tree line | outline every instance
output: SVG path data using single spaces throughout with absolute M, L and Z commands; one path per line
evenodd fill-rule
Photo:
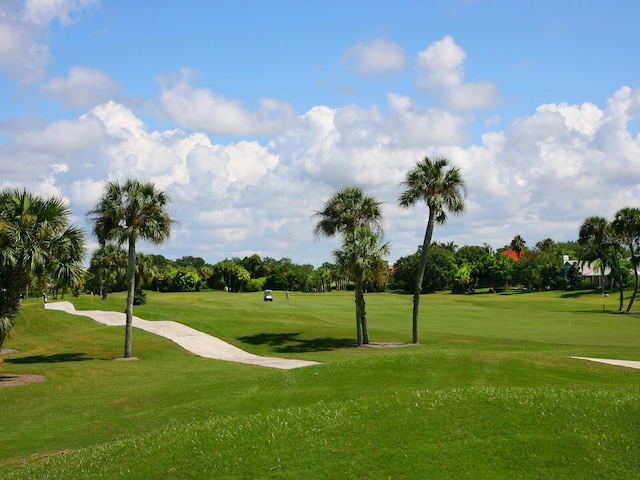
M 477 288 L 488 287 L 498 290 L 509 285 L 520 285 L 527 289 L 588 288 L 579 271 L 585 265 L 593 265 L 603 273 L 609 268 L 620 293 L 620 310 L 623 311 L 623 292 L 633 275 L 634 291 L 626 310 L 631 310 L 638 288 L 638 264 L 640 260 L 640 209 L 628 207 L 618 211 L 612 221 L 599 217 L 588 217 L 580 228 L 578 242 L 556 242 L 551 239 L 542 240 L 529 250 L 521 235 L 516 235 L 510 245 L 496 251 L 487 245 L 462 247 L 432 241 L 435 226 L 446 224 L 449 214 L 464 214 L 467 189 L 460 171 L 444 158 L 432 160 L 427 157 L 406 173 L 397 202 L 402 208 L 411 208 L 422 202 L 427 208 L 427 220 L 423 243 L 414 254 L 400 258 L 391 268 L 386 260 L 391 246 L 384 242 L 382 203 L 357 187 L 347 186 L 338 190 L 313 214 L 315 236 L 341 237 L 341 247 L 332 252 L 333 261 L 316 268 L 309 264 L 297 265 L 287 258 L 277 260 L 254 255 L 208 264 L 200 257 L 187 256 L 176 260 L 135 251 L 139 239 L 158 245 L 168 238 L 175 220 L 169 217 L 167 210 L 170 198 L 151 183 L 131 179 L 107 182 L 102 196 L 87 217 L 100 246 L 92 255 L 88 272 L 84 268 L 86 232 L 71 224 L 69 207 L 59 198 L 34 195 L 26 190 L 10 188 L 0 191 L 0 347 L 11 329 L 24 295 L 92 291 L 106 298 L 110 291 L 127 290 L 125 357 L 131 357 L 132 305 L 144 302 L 144 288 L 159 291 L 197 291 L 204 288 L 223 289 L 229 292 L 276 290 L 326 291 L 335 288 L 352 288 L 355 295 L 357 345 L 369 343 L 364 292 L 372 290 L 397 289 L 413 293 L 412 331 L 414 344 L 419 342 L 418 327 L 420 293 L 448 289 L 456 293 L 473 293 Z M 579 264 L 564 265 L 562 254 L 579 260 Z M 503 254 L 509 249 L 516 257 Z

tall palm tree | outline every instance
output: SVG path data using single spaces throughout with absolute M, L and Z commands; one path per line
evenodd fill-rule
M 635 283 L 633 293 L 630 299 L 626 310 L 630 311 L 636 298 L 639 287 L 639 281 L 638 266 L 640 262 L 640 209 L 633 207 L 627 207 L 618 211 L 615 215 L 614 221 L 612 223 L 613 228 L 620 238 L 630 251 L 630 262 L 634 272 Z
M 440 158 L 434 161 L 426 157 L 423 161 L 419 161 L 413 169 L 407 172 L 405 179 L 401 184 L 404 189 L 398 200 L 400 206 L 404 208 L 411 208 L 417 203 L 422 201 L 428 206 L 428 217 L 427 226 L 422 246 L 420 262 L 415 280 L 413 304 L 413 343 L 419 343 L 418 325 L 420 296 L 429 248 L 431 242 L 435 224 L 446 225 L 448 212 L 458 215 L 463 213 L 465 209 L 465 199 L 467 192 L 467 188 L 458 167 L 450 167 L 447 158 Z
M 12 326 L 19 309 L 21 295 L 30 283 L 32 274 L 44 279 L 61 280 L 70 284 L 79 282 L 85 274 L 81 264 L 85 254 L 85 235 L 83 230 L 70 224 L 71 212 L 67 204 L 61 199 L 55 196 L 43 197 L 33 194 L 25 189 L 5 189 L 0 192 L 0 292 L 0 317 L 5 317 Z M 0 333 L 0 347 L 8 330 L 4 327 Z M 40 281 L 40 286 L 46 285 L 46 281 Z
M 384 256 L 389 255 L 389 243 L 380 245 L 381 234 L 374 232 L 366 225 L 358 228 L 353 232 L 348 232 L 343 239 L 342 249 L 333 252 L 336 263 L 351 273 L 355 281 L 356 326 L 358 346 L 369 343 L 369 336 L 366 315 L 366 306 L 364 296 L 364 285 L 366 277 L 370 274 L 376 277 L 380 276 L 385 268 Z
M 106 184 L 103 195 L 93 210 L 89 211 L 87 215 L 90 222 L 93 226 L 93 231 L 100 243 L 113 242 L 119 245 L 128 244 L 128 292 L 127 296 L 125 342 L 124 357 L 129 359 L 132 355 L 132 328 L 133 304 L 135 293 L 136 255 L 136 242 L 141 239 L 154 244 L 161 244 L 169 237 L 172 225 L 176 222 L 168 215 L 167 207 L 170 202 L 169 196 L 164 192 L 157 190 L 152 182 L 143 183 L 134 179 L 128 179 L 121 183 L 115 179 Z

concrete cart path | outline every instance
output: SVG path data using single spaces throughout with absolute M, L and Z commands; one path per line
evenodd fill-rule
M 592 358 L 588 357 L 578 357 L 572 356 L 571 358 L 591 361 L 596 362 L 603 363 L 611 365 L 620 366 L 637 369 L 640 369 L 640 361 L 617 360 L 613 359 Z
M 172 321 L 148 321 L 133 316 L 133 326 L 171 340 L 185 349 L 201 357 L 219 360 L 236 362 L 281 369 L 291 369 L 319 364 L 319 362 L 271 357 L 265 357 L 251 354 L 217 338 L 194 329 L 185 325 Z M 126 321 L 125 313 L 95 310 L 86 310 L 77 311 L 72 303 L 65 301 L 45 303 L 46 309 L 63 311 L 70 314 L 85 316 L 105 325 L 114 326 L 124 326 Z

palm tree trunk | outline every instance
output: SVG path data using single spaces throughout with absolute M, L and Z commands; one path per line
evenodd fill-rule
M 355 299 L 356 315 L 356 325 L 357 341 L 357 345 L 360 346 L 363 344 L 362 326 L 361 321 L 360 309 L 360 305 L 357 298 L 357 294 Z
M 361 331 L 361 342 L 358 343 L 358 345 L 369 344 L 369 336 L 367 323 L 366 316 L 366 307 L 364 297 L 364 282 L 361 274 L 358 274 L 356 280 L 356 289 L 355 293 L 356 299 L 356 309 L 359 320 L 359 323 Z
M 419 343 L 419 310 L 420 296 L 422 288 L 422 283 L 427 261 L 427 256 L 434 228 L 435 218 L 435 209 L 429 207 L 429 215 L 427 227 L 422 247 L 420 263 L 418 269 L 414 286 L 413 309 L 413 343 L 415 344 Z
M 634 267 L 635 285 L 633 293 L 631 297 L 627 308 L 627 312 L 631 311 L 631 309 L 636 298 L 639 286 L 639 278 L 637 266 L 636 262 L 634 260 Z
M 133 304 L 135 293 L 135 262 L 136 258 L 135 247 L 135 242 L 131 239 L 129 240 L 128 257 L 128 289 L 126 311 L 126 322 L 125 341 L 124 358 L 132 358 L 132 331 L 133 309 Z

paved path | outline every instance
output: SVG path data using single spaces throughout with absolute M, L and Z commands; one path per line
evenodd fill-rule
M 204 333 L 182 324 L 172 321 L 147 321 L 134 316 L 133 321 L 134 327 L 168 338 L 185 349 L 201 357 L 256 365 L 281 369 L 291 369 L 319 364 L 318 362 L 272 357 L 264 357 L 251 354 L 217 338 Z M 45 309 L 58 310 L 72 314 L 85 316 L 103 324 L 111 326 L 125 326 L 126 317 L 124 313 L 95 310 L 86 310 L 76 311 L 74 305 L 66 301 L 46 303 Z
M 572 356 L 571 358 L 592 361 L 611 365 L 620 366 L 637 369 L 640 369 L 640 361 L 617 360 L 613 359 L 592 358 L 588 357 L 578 357 Z

